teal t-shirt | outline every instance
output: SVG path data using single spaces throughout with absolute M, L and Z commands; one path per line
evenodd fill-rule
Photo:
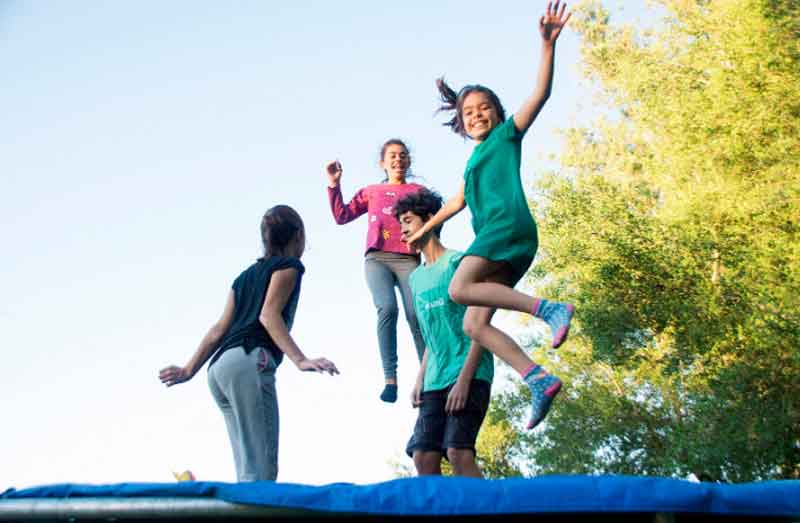
M 463 254 L 453 250 L 447 250 L 432 264 L 419 266 L 410 276 L 409 280 L 413 296 L 418 323 L 429 352 L 423 387 L 424 391 L 443 389 L 455 383 L 467 357 L 471 341 L 463 332 L 463 322 L 466 306 L 455 303 L 449 298 L 448 287 Z M 494 370 L 492 354 L 485 349 L 473 378 L 492 383 Z
M 516 129 L 513 118 L 509 118 L 492 130 L 487 138 L 475 147 L 465 169 L 464 182 L 464 199 L 472 215 L 472 224 L 476 237 L 465 254 L 479 256 L 490 260 L 510 263 L 512 270 L 512 283 L 516 284 L 523 276 L 531 265 L 538 247 L 538 238 L 536 224 L 531 214 L 521 181 L 520 167 L 521 163 L 521 145 L 524 134 Z

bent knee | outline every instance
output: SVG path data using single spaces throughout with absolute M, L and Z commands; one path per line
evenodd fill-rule
M 382 304 L 376 304 L 376 308 L 377 312 L 379 318 L 397 318 L 399 314 L 399 310 L 396 303 L 384 303 Z
M 454 279 L 452 279 L 448 288 L 448 292 L 450 299 L 456 303 L 463 305 L 467 304 L 466 302 L 467 298 L 464 285 L 460 284 L 461 283 Z
M 465 315 L 462 326 L 464 332 L 466 336 L 474 340 L 478 340 L 480 338 L 483 331 L 487 324 L 478 319 L 467 315 Z

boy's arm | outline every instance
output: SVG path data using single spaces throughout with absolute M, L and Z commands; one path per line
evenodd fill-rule
M 452 413 L 461 410 L 466 406 L 470 385 L 481 359 L 484 350 L 478 343 L 473 340 L 471 342 L 469 351 L 458 377 L 448 396 L 445 408 L 446 413 Z
M 566 3 L 562 5 L 559 13 L 558 10 L 560 1 L 556 1 L 555 5 L 549 6 L 545 14 L 540 18 L 539 29 L 542 39 L 541 57 L 538 71 L 536 88 L 529 98 L 523 103 L 518 112 L 513 115 L 514 124 L 518 131 L 525 133 L 538 115 L 551 93 L 553 75 L 555 47 L 556 41 L 561 31 L 571 16 L 571 12 L 565 15 Z
M 421 403 L 421 394 L 424 383 L 424 375 L 427 364 L 429 351 L 427 347 L 426 347 L 420 366 L 414 388 L 412 389 L 411 396 L 412 407 L 417 408 Z
M 213 324 L 201 341 L 195 352 L 187 364 L 183 367 L 173 366 L 166 367 L 159 372 L 159 379 L 169 387 L 190 380 L 211 356 L 228 329 L 233 319 L 235 308 L 234 292 L 230 289 L 222 315 L 217 322 Z

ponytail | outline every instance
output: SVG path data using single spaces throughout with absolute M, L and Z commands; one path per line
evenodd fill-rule
M 443 76 L 436 80 L 436 85 L 439 92 L 442 104 L 435 113 L 444 112 L 456 111 L 456 113 L 452 118 L 443 124 L 445 126 L 450 127 L 452 131 L 463 135 L 463 125 L 459 125 L 459 120 L 457 108 L 458 102 L 458 95 L 446 82 Z

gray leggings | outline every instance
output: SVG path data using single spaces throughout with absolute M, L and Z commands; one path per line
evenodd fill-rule
M 242 347 L 235 347 L 225 351 L 208 371 L 209 388 L 224 417 L 233 452 L 238 482 L 276 479 L 278 470 L 279 412 L 275 384 L 276 363 L 265 348 L 256 348 L 246 355 Z
M 381 359 L 385 378 L 397 378 L 397 323 L 399 312 L 395 291 L 395 285 L 400 291 L 404 312 L 412 334 L 419 361 L 424 354 L 425 344 L 420 332 L 413 305 L 413 299 L 408 279 L 410 274 L 420 263 L 415 256 L 377 251 L 371 251 L 365 257 L 365 275 L 377 312 L 377 334 Z

